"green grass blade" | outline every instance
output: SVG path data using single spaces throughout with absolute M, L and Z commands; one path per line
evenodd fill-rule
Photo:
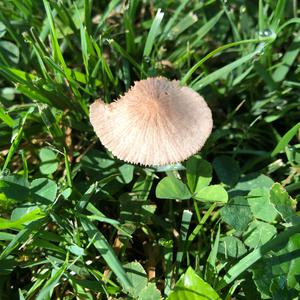
M 219 223 L 218 229 L 214 243 L 208 258 L 207 261 L 205 272 L 205 280 L 210 283 L 213 283 L 215 278 L 217 275 L 217 267 L 216 269 L 217 256 L 220 240 L 220 225 Z
M 262 32 L 265 28 L 266 30 L 266 24 L 265 15 L 264 11 L 263 0 L 259 0 L 258 16 L 259 26 L 259 31 Z
M 62 130 L 59 125 L 57 120 L 53 114 L 49 106 L 45 105 L 38 105 L 39 112 L 44 123 L 48 129 L 49 133 L 53 136 L 52 137 L 56 139 L 60 142 L 62 142 L 64 137 L 64 134 Z
M 216 201 L 215 203 L 213 203 L 205 213 L 203 217 L 202 217 L 200 221 L 189 236 L 188 239 L 189 243 L 191 243 L 199 233 L 208 219 L 211 215 L 217 204 L 216 205 Z M 197 202 L 195 202 L 196 208 L 197 206 Z
M 191 43 L 191 48 L 192 48 L 197 45 L 200 41 L 202 41 L 204 36 L 215 26 L 220 19 L 224 12 L 223 10 L 222 10 L 209 20 L 202 26 L 197 30 L 196 34 L 197 38 Z
M 12 128 L 14 125 L 14 120 L 6 113 L 4 109 L 0 106 L 0 119 L 10 127 Z
M 91 34 L 92 22 L 92 16 L 91 11 L 92 13 L 93 0 L 84 0 L 84 19 L 85 25 L 87 29 L 88 34 Z
M 281 139 L 277 145 L 274 149 L 271 154 L 273 156 L 277 155 L 278 153 L 284 150 L 284 149 L 288 144 L 291 140 L 297 133 L 300 128 L 300 122 L 299 122 L 290 129 Z
M 211 58 L 215 55 L 229 48 L 237 46 L 244 44 L 266 43 L 270 43 L 270 42 L 274 41 L 275 37 L 274 35 L 269 36 L 271 37 L 267 37 L 256 39 L 252 39 L 235 42 L 224 45 L 212 51 L 208 54 L 191 68 L 184 76 L 181 80 L 181 84 L 186 84 L 193 74 L 199 67 L 203 65 L 204 62 Z M 261 44 L 261 48 L 255 51 L 256 52 L 250 53 L 255 57 L 254 53 L 258 54 L 257 53 L 262 50 L 264 44 Z
M 21 289 L 18 290 L 19 294 L 19 300 L 25 300 L 25 298 L 21 290 Z
M 180 14 L 183 10 L 189 1 L 190 0 L 183 0 L 174 13 L 165 26 L 162 34 L 160 40 L 163 40 L 174 26 L 173 26 L 177 20 Z
M 54 289 L 66 270 L 68 266 L 69 256 L 68 252 L 67 255 L 67 256 L 65 261 L 61 267 L 54 272 L 54 274 L 51 274 L 51 278 L 45 283 L 43 287 L 39 293 L 36 298 L 36 300 L 43 300 L 51 297 L 52 294 Z
M 224 10 L 231 27 L 233 34 L 234 40 L 236 41 L 240 41 L 241 39 L 241 35 L 240 37 L 239 31 L 236 25 L 237 22 L 234 19 L 234 14 L 230 11 L 229 11 L 227 7 L 227 2 L 226 4 L 225 0 L 222 0 L 223 8 Z
M 115 40 L 108 40 L 108 41 L 113 48 L 119 53 L 120 53 L 122 57 L 126 58 L 133 66 L 145 75 L 147 74 L 142 70 L 142 69 L 141 65 L 137 63 L 135 59 L 128 54 Z
M 300 18 L 293 18 L 287 21 L 279 27 L 278 32 L 278 33 L 280 32 L 286 27 L 293 24 L 300 24 Z
M 107 241 L 104 236 L 89 219 L 81 215 L 79 218 L 82 225 L 90 240 L 106 262 L 111 269 L 126 288 L 130 288 L 132 285 L 126 273 L 116 255 L 114 251 Z
M 285 11 L 286 4 L 286 0 L 278 0 L 276 6 L 274 13 L 272 17 L 271 23 L 271 27 L 276 33 L 278 28 Z
M 192 88 L 196 91 L 198 91 L 208 85 L 214 82 L 220 78 L 228 75 L 229 73 L 243 64 L 249 61 L 259 54 L 255 51 L 243 57 L 242 57 L 231 63 L 206 76 L 205 78 L 201 79 L 193 84 Z
M 62 54 L 58 41 L 57 36 L 56 29 L 54 23 L 53 17 L 49 2 L 47 0 L 43 0 L 44 5 L 46 12 L 48 21 L 50 26 L 51 34 L 51 40 L 53 51 L 53 56 L 54 60 L 56 63 L 60 63 L 64 68 L 67 67 Z
M 147 38 L 144 49 L 143 56 L 144 57 L 149 57 L 153 47 L 155 39 L 159 32 L 161 22 L 163 18 L 164 14 L 164 13 L 161 12 L 161 9 L 158 9 L 158 10 L 152 24 L 149 32 Z
M 193 13 L 189 13 L 184 17 L 182 19 L 177 25 L 173 27 L 169 34 L 169 38 L 173 40 L 177 38 L 177 37 L 191 26 L 198 21 L 198 17 L 194 14 Z
M 26 242 L 27 239 L 38 230 L 40 230 L 41 226 L 45 223 L 46 218 L 42 219 L 40 219 L 33 222 L 29 224 L 17 234 L 11 242 L 5 247 L 3 251 L 0 255 L 0 260 L 4 259 L 17 247 L 21 244 Z
M 107 1 L 108 5 L 107 7 L 101 16 L 100 20 L 95 31 L 95 36 L 99 34 L 99 32 L 106 20 L 109 15 L 119 3 L 121 1 L 119 0 L 112 0 L 108 2 Z
M 160 239 L 159 243 L 163 249 L 164 258 L 166 271 L 165 272 L 165 283 L 164 294 L 168 296 L 171 291 L 172 283 L 172 276 L 173 270 L 172 271 L 173 254 L 173 241 L 171 240 Z
M 64 148 L 64 159 L 66 170 L 67 183 L 69 187 L 72 187 L 73 185 L 72 180 L 71 169 L 67 153 L 66 148 Z
M 95 182 L 97 183 L 92 184 L 84 194 L 81 198 L 79 202 L 77 203 L 76 207 L 76 211 L 81 212 L 88 204 L 90 199 L 94 194 L 96 191 L 98 187 L 98 182 Z
M 288 48 L 282 59 L 281 63 L 275 70 L 273 74 L 273 78 L 275 82 L 279 82 L 285 79 L 286 76 L 292 66 L 294 62 L 298 56 L 300 49 L 299 45 L 300 41 L 300 34 L 298 34 L 294 39 Z
M 37 208 L 32 211 L 29 212 L 21 217 L 20 219 L 12 221 L 12 220 L 5 219 L 0 217 L 0 230 L 9 229 L 13 228 L 16 229 L 21 229 L 23 228 L 25 223 L 34 222 L 32 221 L 38 220 L 44 217 L 46 215 L 38 208 Z
M 35 76 L 31 74 L 18 69 L 8 67 L 1 65 L 0 66 L 0 74 L 1 74 L 10 81 L 14 82 L 15 83 L 21 83 L 23 84 L 32 86 L 32 82 L 41 79 L 37 76 Z
M 276 90 L 277 86 L 276 82 L 273 79 L 269 72 L 264 65 L 257 61 L 254 64 L 254 68 L 257 74 L 263 79 L 270 91 Z
M 28 116 L 33 112 L 34 108 L 31 107 L 27 112 L 24 117 L 21 121 L 20 124 L 19 129 L 16 135 L 13 139 L 12 144 L 10 148 L 3 166 L 2 171 L 3 172 L 8 166 L 15 152 L 16 151 L 21 140 L 23 135 L 23 128 L 25 123 Z
M 193 215 L 191 211 L 187 210 L 184 210 L 182 216 L 180 232 L 180 243 L 178 251 L 176 257 L 176 271 L 178 272 L 182 261 L 186 246 L 187 235 L 191 221 L 192 215 Z

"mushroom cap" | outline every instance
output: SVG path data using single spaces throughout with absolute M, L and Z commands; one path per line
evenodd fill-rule
M 183 161 L 200 150 L 211 133 L 213 123 L 211 111 L 202 97 L 189 87 L 181 86 L 178 81 L 170 81 L 163 77 L 156 77 L 136 82 L 130 90 L 116 101 L 110 104 L 106 104 L 100 100 L 96 100 L 90 107 L 90 120 L 96 133 L 104 146 L 120 159 L 131 163 L 145 165 L 164 165 Z

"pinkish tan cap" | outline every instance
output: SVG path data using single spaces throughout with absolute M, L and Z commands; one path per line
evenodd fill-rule
M 90 120 L 96 133 L 104 146 L 120 159 L 131 163 L 145 165 L 164 165 L 183 161 L 200 150 L 211 133 L 213 123 L 211 111 L 203 98 L 189 87 L 181 86 L 178 81 L 170 81 L 162 76 L 139 81 L 124 95 L 111 104 L 106 104 L 100 100 L 95 101 L 90 107 Z

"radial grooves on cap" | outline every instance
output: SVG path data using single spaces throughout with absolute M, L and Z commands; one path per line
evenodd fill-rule
M 112 154 L 122 160 L 132 163 L 144 165 L 163 165 L 182 161 L 199 151 L 204 144 L 211 132 L 213 123 L 211 112 L 203 98 L 190 88 L 180 86 L 178 81 L 170 81 L 162 77 L 150 78 L 135 83 L 133 87 L 116 101 L 108 105 L 99 100 L 92 104 L 90 108 L 90 119 L 96 133 L 104 146 L 112 152 Z

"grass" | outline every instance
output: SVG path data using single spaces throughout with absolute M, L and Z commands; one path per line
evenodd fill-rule
M 299 9 L 295 0 L 224 1 L 218 0 L 192 1 L 95 1 L 85 0 L 65 1 L 0 1 L 0 217 L 0 299 L 205 299 L 250 299 L 297 299 L 300 289 L 299 227 L 300 169 L 299 31 L 300 27 Z M 89 122 L 89 105 L 98 97 L 109 103 L 128 90 L 134 81 L 151 76 L 164 76 L 190 86 L 204 97 L 213 112 L 214 126 L 212 134 L 201 152 L 181 164 L 147 168 L 127 164 L 114 158 L 100 143 Z

